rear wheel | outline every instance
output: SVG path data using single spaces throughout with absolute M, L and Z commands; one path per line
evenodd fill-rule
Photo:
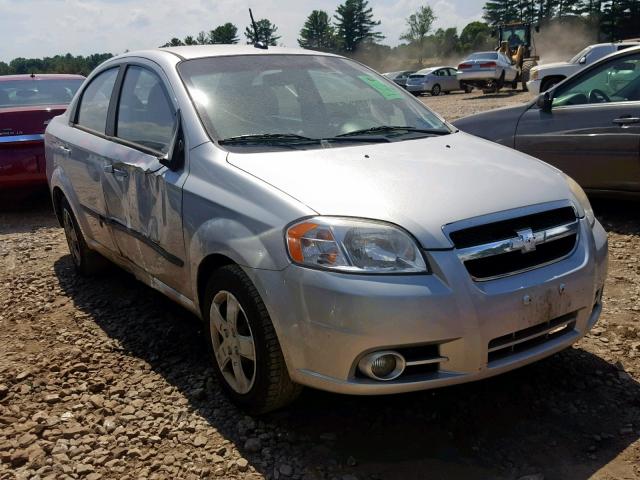
M 441 88 L 439 84 L 437 84 L 433 86 L 431 90 L 431 95 L 434 96 L 439 96 L 441 92 Z
M 108 264 L 107 260 L 99 254 L 89 248 L 79 227 L 72 210 L 67 200 L 63 197 L 60 203 L 60 211 L 66 239 L 72 258 L 74 266 L 79 273 L 85 276 L 89 276 L 94 275 L 105 269 Z
M 473 91 L 473 87 L 469 85 L 465 85 L 464 88 L 464 92 L 468 94 L 472 92 Z
M 221 268 L 212 275 L 206 287 L 203 312 L 215 373 L 223 389 L 233 402 L 253 414 L 260 414 L 277 409 L 293 401 L 303 388 L 291 381 L 277 337 L 266 308 L 255 287 L 240 267 L 235 265 L 229 265 Z

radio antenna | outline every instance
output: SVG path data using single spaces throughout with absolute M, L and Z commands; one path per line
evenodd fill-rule
M 268 49 L 268 48 L 267 44 L 260 41 L 259 34 L 259 30 L 257 24 L 254 19 L 251 8 L 249 8 L 249 12 L 254 32 L 254 46 L 255 48 L 264 49 Z

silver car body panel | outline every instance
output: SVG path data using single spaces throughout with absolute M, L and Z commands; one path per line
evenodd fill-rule
M 312 54 L 303 50 L 211 46 L 176 48 L 126 54 L 106 62 L 89 77 L 88 82 L 106 68 L 129 62 L 142 62 L 160 73 L 176 107 L 181 110 L 187 152 L 185 167 L 174 173 L 126 147 L 69 125 L 78 95 L 67 112 L 51 121 L 45 135 L 48 180 L 52 192 L 65 194 L 89 245 L 155 288 L 200 316 L 199 273 L 209 259 L 222 258 L 240 265 L 258 289 L 274 325 L 292 379 L 303 384 L 340 392 L 358 394 L 398 393 L 479 379 L 521 366 L 553 353 L 575 342 L 595 323 L 600 311 L 598 300 L 607 270 L 607 239 L 599 223 L 589 228 L 561 173 L 536 159 L 463 133 L 385 144 L 368 144 L 327 149 L 230 154 L 209 139 L 175 69 L 183 58 L 220 55 Z M 287 225 L 298 219 L 320 214 L 373 218 L 401 225 L 417 238 L 433 273 L 418 275 L 353 275 L 308 269 L 290 263 L 282 236 Z M 473 225 L 549 208 L 559 203 L 574 205 L 581 219 L 577 246 L 571 255 L 550 265 L 487 282 L 474 282 L 448 237 L 450 226 Z M 373 382 L 356 376 L 356 363 L 367 351 L 425 344 L 439 344 L 439 369 L 410 381 Z M 565 315 L 571 315 L 570 329 L 560 337 L 500 360 L 489 361 L 490 340 Z M 299 170 L 310 165 L 332 172 L 326 181 L 308 181 Z M 128 170 L 123 178 L 115 178 L 113 168 Z M 134 154 L 137 161 L 126 162 Z

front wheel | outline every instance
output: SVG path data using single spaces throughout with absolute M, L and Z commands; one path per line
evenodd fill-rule
M 434 96 L 439 96 L 441 92 L 441 88 L 439 84 L 437 84 L 433 86 L 431 90 L 431 95 Z
M 254 285 L 241 268 L 235 265 L 221 267 L 212 275 L 206 287 L 203 317 L 206 323 L 208 342 L 216 375 L 223 389 L 232 401 L 252 414 L 262 414 L 279 408 L 293 401 L 303 388 L 291 381 L 278 340 L 267 310 Z

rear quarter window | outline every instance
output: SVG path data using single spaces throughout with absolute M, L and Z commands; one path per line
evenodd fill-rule
M 97 75 L 85 89 L 81 97 L 78 113 L 77 124 L 81 126 L 100 133 L 105 133 L 107 118 L 109 104 L 116 79 L 118 74 L 119 68 L 116 67 L 105 71 Z

